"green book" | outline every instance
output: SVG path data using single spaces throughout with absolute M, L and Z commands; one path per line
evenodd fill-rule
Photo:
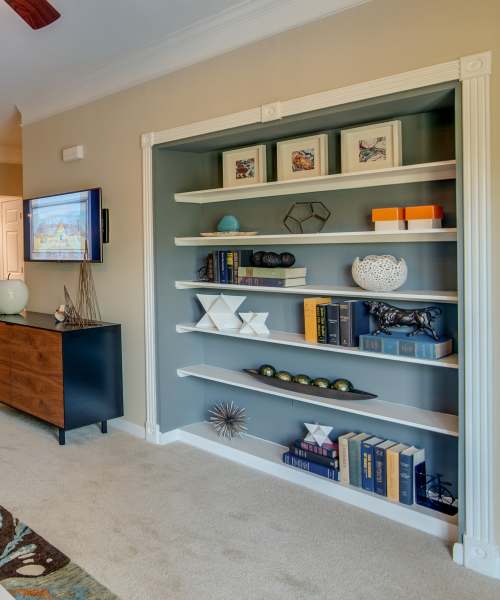
M 306 278 L 307 267 L 276 268 L 256 267 L 240 267 L 238 269 L 238 276 L 241 277 L 274 278 L 280 279 L 299 278 Z

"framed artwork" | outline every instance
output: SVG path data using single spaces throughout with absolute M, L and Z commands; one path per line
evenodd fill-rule
M 255 146 L 237 149 L 223 152 L 223 187 L 231 187 L 261 183 L 265 182 L 267 177 L 266 170 L 266 145 Z
M 341 131 L 341 169 L 342 173 L 381 169 L 401 166 L 402 160 L 401 129 L 401 122 L 397 120 L 387 122 L 347 129 Z
M 310 177 L 316 177 L 328 174 L 328 139 L 326 133 L 313 136 L 284 141 L 277 143 L 277 170 L 278 180 L 286 180 Z

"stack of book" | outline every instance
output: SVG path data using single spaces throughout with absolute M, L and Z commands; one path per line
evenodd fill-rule
M 427 334 L 419 337 L 409 337 L 406 333 L 398 332 L 393 332 L 392 335 L 381 334 L 379 335 L 373 335 L 369 334 L 360 336 L 360 346 L 361 350 L 372 352 L 424 359 L 437 360 L 446 356 L 453 352 L 453 339 L 441 337 L 439 340 L 435 340 Z
M 291 466 L 337 481 L 339 480 L 339 470 L 338 447 L 337 443 L 333 442 L 328 442 L 322 446 L 303 440 L 298 440 L 289 446 L 289 450 L 283 455 L 283 462 Z
M 238 283 L 242 285 L 257 286 L 280 287 L 289 287 L 302 286 L 306 284 L 307 267 L 281 267 L 273 268 L 246 266 L 241 265 L 238 270 Z
M 354 486 L 387 498 L 392 501 L 408 505 L 416 503 L 425 505 L 427 501 L 419 495 L 426 487 L 426 475 L 425 450 L 362 433 L 352 432 L 339 436 L 338 442 L 330 442 L 321 446 L 301 440 L 295 441 L 283 455 L 283 463 L 335 481 Z
M 304 316 L 305 340 L 312 343 L 319 343 L 355 347 L 359 345 L 360 336 L 369 332 L 369 317 L 368 310 L 363 301 L 350 300 L 335 302 L 330 298 L 306 298 L 304 302 Z
M 210 282 L 226 284 L 238 284 L 238 270 L 240 266 L 250 266 L 253 250 L 221 250 L 215 251 L 208 255 L 207 260 L 207 278 Z
M 426 472 L 425 461 L 425 450 L 372 436 L 369 434 L 351 432 L 338 437 L 341 483 L 349 484 L 388 498 L 390 500 L 408 505 L 416 504 L 417 498 L 417 490 L 425 489 Z

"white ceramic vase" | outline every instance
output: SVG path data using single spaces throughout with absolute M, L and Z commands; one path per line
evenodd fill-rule
M 18 314 L 25 308 L 28 302 L 29 294 L 28 288 L 23 280 L 10 279 L 0 281 L 0 314 Z
M 388 292 L 396 290 L 406 282 L 408 273 L 407 265 L 404 259 L 397 259 L 393 256 L 389 255 L 369 255 L 362 259 L 357 256 L 352 265 L 352 275 L 355 282 L 362 288 L 369 291 L 380 292 Z

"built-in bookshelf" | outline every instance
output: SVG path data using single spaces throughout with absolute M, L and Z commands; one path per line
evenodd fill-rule
M 284 465 L 281 457 L 288 447 L 250 435 L 244 435 L 239 439 L 228 440 L 219 438 L 208 423 L 200 422 L 181 428 L 177 433 L 178 439 L 207 452 L 223 457 L 293 483 L 311 488 L 317 492 L 339 501 L 345 502 L 379 515 L 450 541 L 455 540 L 458 534 L 457 517 L 443 514 L 418 505 L 408 506 L 391 502 L 383 497 L 353 486 L 333 481 Z
M 177 373 L 179 377 L 193 377 L 244 389 L 273 396 L 277 396 L 304 403 L 325 407 L 336 410 L 399 424 L 455 437 L 458 437 L 458 418 L 454 415 L 421 409 L 407 405 L 391 403 L 378 399 L 354 401 L 345 401 L 328 398 L 323 398 L 293 391 L 280 389 L 259 381 L 248 374 L 240 371 L 235 371 L 205 364 L 199 364 L 178 369 Z
M 349 298 L 364 298 L 388 300 L 447 303 L 456 304 L 458 300 L 458 292 L 451 290 L 446 291 L 434 290 L 398 290 L 391 292 L 377 292 L 367 291 L 355 286 L 322 285 L 322 284 L 280 288 L 263 286 L 256 286 L 237 284 L 225 284 L 194 280 L 196 281 L 176 281 L 174 286 L 178 289 L 214 289 L 253 292 L 262 292 L 274 294 L 290 294 L 308 296 L 333 296 Z
M 349 355 L 354 356 L 377 359 L 397 361 L 412 364 L 423 365 L 440 368 L 458 369 L 458 354 L 452 354 L 437 360 L 424 359 L 411 357 L 387 354 L 364 351 L 357 347 L 354 348 L 337 345 L 307 342 L 302 333 L 298 333 L 281 331 L 270 331 L 269 335 L 252 335 L 242 334 L 236 330 L 229 330 L 207 329 L 197 327 L 195 323 L 177 324 L 176 329 L 177 333 L 197 333 L 211 335 L 215 335 L 265 343 L 274 344 Z
M 175 237 L 175 246 L 235 246 L 308 245 L 347 244 L 374 243 L 380 244 L 387 243 L 402 243 L 457 242 L 457 228 L 443 228 L 441 229 L 390 231 L 372 231 L 336 232 L 309 234 L 244 235 L 240 236 L 188 237 Z
M 303 421 L 333 424 L 335 435 L 351 430 L 428 448 L 432 472 L 446 473 L 457 490 L 461 463 L 459 441 L 461 426 L 460 397 L 463 372 L 460 351 L 461 313 L 461 207 L 455 182 L 460 166 L 455 159 L 455 89 L 451 84 L 414 95 L 409 92 L 383 102 L 379 100 L 311 116 L 193 138 L 156 148 L 154 156 L 158 366 L 159 396 L 165 399 L 160 410 L 161 432 L 176 428 L 195 445 L 238 459 L 249 464 L 369 510 L 451 540 L 457 535 L 457 519 L 426 509 L 395 504 L 357 488 L 329 481 L 282 464 L 281 455 Z M 306 342 L 303 331 L 302 299 L 313 296 L 352 299 L 379 299 L 403 306 L 439 304 L 456 352 L 437 361 L 363 351 L 358 348 Z M 199 269 L 209 252 L 226 248 L 243 247 L 294 253 L 300 266 L 308 267 L 308 285 L 291 287 L 272 287 L 217 283 L 198 279 Z M 353 173 L 340 173 L 340 128 L 396 118 L 403 121 L 403 166 Z M 356 388 L 373 391 L 378 397 L 370 400 L 340 401 L 270 386 L 243 371 L 266 363 L 295 373 L 352 379 Z M 269 312 L 271 332 L 266 336 L 245 335 L 235 330 L 200 329 L 195 326 L 202 313 L 195 294 L 208 292 L 248 296 L 242 311 Z M 330 173 L 325 176 L 276 182 L 275 148 L 277 141 L 323 131 L 328 134 Z M 393 254 L 407 259 L 410 274 L 404 287 L 392 292 L 371 292 L 352 285 L 350 267 L 355 257 L 369 254 Z M 370 209 L 376 207 L 409 206 L 420 201 L 444 205 L 446 218 L 442 229 L 379 231 L 371 230 Z M 221 187 L 221 151 L 258 143 L 266 144 L 268 181 L 250 186 Z M 257 436 L 226 442 L 219 440 L 204 421 L 207 407 L 219 401 L 233 401 L 247 409 L 250 431 Z M 288 234 L 282 222 L 292 203 L 320 201 L 335 215 L 321 233 Z M 204 237 L 201 232 L 215 231 L 217 222 L 225 214 L 233 214 L 252 235 Z
M 386 169 L 382 169 L 357 173 L 343 173 L 313 178 L 299 179 L 288 181 L 278 181 L 233 188 L 220 188 L 180 193 L 174 195 L 175 201 L 179 202 L 203 204 L 239 200 L 274 197 L 286 195 L 308 194 L 312 192 L 331 191 L 425 182 L 455 179 L 456 175 L 456 160 L 408 165 Z

